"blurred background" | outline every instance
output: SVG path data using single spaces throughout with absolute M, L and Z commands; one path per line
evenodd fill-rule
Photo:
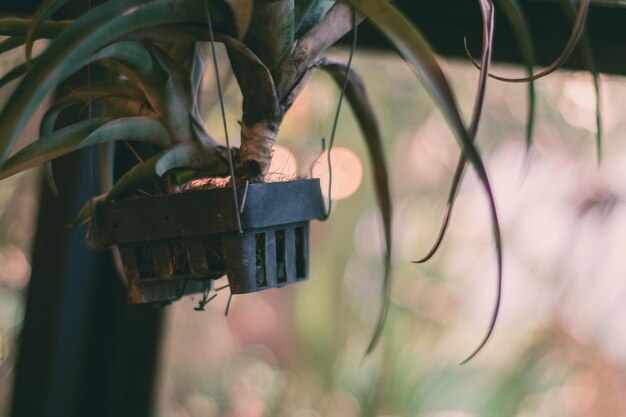
M 400 416 L 449 417 L 498 416 L 621 416 L 626 408 L 626 332 L 620 318 L 626 314 L 626 182 L 626 81 L 621 77 L 601 76 L 604 139 L 602 162 L 598 166 L 595 141 L 595 97 L 590 73 L 561 71 L 537 82 L 537 114 L 533 148 L 526 151 L 527 86 L 490 81 L 478 139 L 493 186 L 502 226 L 504 249 L 504 292 L 499 320 L 492 338 L 482 352 L 465 366 L 457 365 L 476 347 L 486 330 L 496 298 L 496 261 L 485 195 L 471 170 L 466 174 L 447 238 L 438 254 L 424 266 L 410 263 L 425 254 L 436 237 L 459 150 L 445 121 L 407 66 L 393 54 L 357 53 L 353 64 L 364 76 L 383 131 L 394 205 L 394 240 L 392 301 L 382 341 L 371 356 L 362 359 L 380 309 L 383 243 L 365 146 L 348 106 L 344 103 L 333 153 L 333 211 L 329 221 L 312 223 L 310 281 L 280 289 L 235 297 L 225 318 L 226 290 L 202 312 L 193 311 L 198 299 L 187 298 L 168 306 L 161 350 L 156 417 L 250 417 L 273 416 L 315 417 Z M 0 416 L 8 413 L 16 343 L 22 325 L 39 176 L 31 172 L 0 182 Z M 328 76 L 315 75 L 282 126 L 272 172 L 275 180 L 313 175 L 327 176 L 321 140 L 330 136 L 338 98 L 336 86 Z M 467 117 L 472 106 L 478 73 L 467 61 L 441 61 Z M 237 136 L 240 97 L 233 81 L 226 96 L 230 134 Z M 206 118 L 209 133 L 224 138 L 217 109 Z M 493 71 L 505 75 L 521 75 L 521 69 L 499 65 Z M 13 66 L 9 56 L 0 62 L 0 74 Z M 209 96 L 213 86 L 209 75 L 205 88 Z M 347 59 L 347 52 L 338 49 L 335 57 Z

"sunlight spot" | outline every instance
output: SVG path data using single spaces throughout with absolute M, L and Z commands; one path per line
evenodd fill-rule
M 266 177 L 266 182 L 275 182 L 292 180 L 296 178 L 298 169 L 298 164 L 293 154 L 285 147 L 278 145 L 274 145 L 272 159 L 270 167 Z
M 362 164 L 358 156 L 352 151 L 346 148 L 340 147 L 334 147 L 331 152 L 332 180 L 332 192 L 331 199 L 338 200 L 344 199 L 354 194 L 361 184 L 363 176 L 363 169 Z M 328 197 L 329 173 L 327 161 L 327 152 L 325 150 L 315 163 L 312 171 L 313 177 L 320 178 L 322 190 L 324 197 Z
M 0 247 L 0 283 L 4 284 L 13 289 L 19 289 L 24 288 L 27 284 L 30 276 L 31 268 L 28 260 L 22 250 L 11 244 Z

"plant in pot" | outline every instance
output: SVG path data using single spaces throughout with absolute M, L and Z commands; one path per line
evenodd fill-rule
M 470 124 L 464 124 L 450 86 L 424 36 L 386 0 L 348 0 L 344 3 L 327 0 L 200 0 L 106 1 L 72 21 L 49 21 L 49 17 L 68 0 L 47 0 L 32 19 L 0 19 L 0 35 L 10 36 L 0 44 L 0 53 L 25 44 L 25 62 L 3 76 L 0 85 L 24 76 L 0 113 L 0 178 L 4 178 L 83 147 L 122 141 L 143 149 L 136 165 L 112 184 L 109 164 L 103 164 L 102 178 L 111 186 L 107 194 L 85 206 L 78 221 L 93 219 L 95 239 L 101 246 L 118 245 L 129 284 L 131 302 L 172 300 L 188 293 L 206 290 L 208 281 L 227 273 L 232 291 L 238 293 L 279 286 L 305 278 L 307 267 L 307 221 L 326 216 L 319 188 L 314 180 L 264 184 L 281 122 L 315 69 L 329 72 L 345 94 L 364 134 L 371 160 L 386 242 L 385 269 L 382 310 L 368 352 L 375 346 L 384 324 L 390 287 L 391 243 L 391 201 L 380 133 L 361 78 L 348 64 L 319 56 L 349 32 L 356 36 L 357 24 L 368 17 L 413 68 L 442 111 L 455 134 L 462 151 L 447 210 L 448 219 L 466 162 L 472 164 L 488 195 L 500 271 L 501 247 L 496 210 L 485 166 L 474 143 L 489 71 L 493 30 L 493 2 L 478 0 L 484 30 L 478 87 Z M 199 91 L 206 63 L 199 49 L 202 41 L 223 43 L 243 98 L 240 148 L 220 145 L 204 127 Z M 87 84 L 54 101 L 47 109 L 40 126 L 40 138 L 11 156 L 16 138 L 45 97 L 64 79 L 83 68 L 95 66 L 108 70 L 109 79 Z M 63 110 L 86 103 L 97 112 L 92 117 L 60 129 L 55 122 Z M 183 193 L 190 181 L 201 178 L 229 178 L 231 188 Z M 575 45 L 582 29 L 589 1 L 580 1 L 577 25 L 568 44 Z M 34 39 L 52 39 L 40 56 L 30 56 Z M 500 294 L 488 333 L 471 357 L 484 345 L 494 327 Z M 211 61 L 218 69 L 213 48 Z M 545 71 L 524 80 L 545 76 Z M 566 48 L 563 57 L 572 52 Z

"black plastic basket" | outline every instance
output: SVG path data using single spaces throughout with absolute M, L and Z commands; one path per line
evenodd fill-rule
M 284 182 L 251 184 L 238 189 L 239 199 L 244 208 L 240 216 L 243 233 L 239 233 L 231 188 L 192 191 L 171 195 L 140 198 L 113 202 L 101 202 L 95 206 L 94 236 L 98 247 L 118 246 L 128 285 L 130 302 L 137 303 L 173 301 L 185 295 L 204 291 L 208 281 L 227 275 L 232 294 L 248 293 L 281 286 L 307 279 L 309 266 L 309 220 L 324 218 L 325 209 L 317 178 Z

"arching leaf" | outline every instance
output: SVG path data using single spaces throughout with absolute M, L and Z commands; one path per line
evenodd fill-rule
M 334 6 L 329 10 L 317 24 L 299 38 L 294 43 L 290 53 L 283 59 L 278 70 L 272 73 L 280 74 L 280 78 L 275 80 L 277 94 L 281 102 L 288 96 L 308 67 L 318 58 L 319 54 L 335 43 L 353 28 L 354 14 L 350 6 L 342 2 L 336 2 Z M 361 22 L 363 17 L 357 16 L 357 23 Z
M 140 103 L 144 103 L 145 98 L 143 92 L 134 86 L 132 82 L 125 80 L 115 80 L 113 81 L 105 81 L 93 83 L 91 86 L 85 86 L 73 91 L 69 94 L 53 103 L 48 109 L 42 118 L 40 125 L 39 133 L 40 137 L 45 137 L 53 132 L 59 114 L 64 110 L 72 106 L 81 104 L 88 105 L 89 101 L 97 102 L 109 97 L 120 97 Z
M 155 167 L 162 154 L 158 154 L 136 165 L 123 175 L 115 184 L 106 197 L 105 201 L 113 201 L 118 200 L 136 191 L 138 187 L 147 182 L 157 179 Z
M 483 12 L 483 39 L 481 55 L 481 68 L 470 128 L 470 133 L 475 137 L 480 119 L 486 86 L 488 72 L 487 68 L 491 59 L 491 48 L 493 40 L 493 13 L 488 14 L 484 4 L 481 9 Z M 431 259 L 439 249 L 442 243 L 448 229 L 458 192 L 460 187 L 467 163 L 465 156 L 462 152 L 459 157 L 450 188 L 439 232 L 434 243 L 426 255 L 414 263 L 424 263 Z
M 223 154 L 225 148 L 203 148 L 200 144 L 188 142 L 174 146 L 163 153 L 156 166 L 156 172 L 158 176 L 162 176 L 172 170 L 180 168 L 202 170 L 207 174 L 223 174 L 227 172 L 226 160 Z
M 81 209 L 75 220 L 69 225 L 69 228 L 76 228 L 88 223 L 90 221 L 92 214 L 92 208 L 99 202 L 105 200 L 105 195 L 102 195 L 95 197 L 87 202 L 85 204 Z
M 384 155 L 384 149 L 382 145 L 382 138 L 375 113 L 369 100 L 364 83 L 360 75 L 352 69 L 348 72 L 345 64 L 331 60 L 322 60 L 318 65 L 323 70 L 329 73 L 337 84 L 341 87 L 347 75 L 346 97 L 353 111 L 366 142 L 371 164 L 374 174 L 374 184 L 376 192 L 377 200 L 381 215 L 386 246 L 384 260 L 383 293 L 383 303 L 375 331 L 367 350 L 368 355 L 374 349 L 381 335 L 387 312 L 389 301 L 391 282 L 392 225 L 392 203 L 390 194 L 388 173 Z
M 244 122 L 251 123 L 261 120 L 273 120 L 276 116 L 279 104 L 276 88 L 271 74 L 269 70 L 261 60 L 249 49 L 244 44 L 229 36 L 221 35 L 216 37 L 216 40 L 223 43 L 226 48 L 232 68 L 238 83 L 244 99 L 243 108 Z
M 10 18 L 0 18 L 0 36 L 19 36 L 25 38 L 32 23 L 32 19 Z M 41 25 L 37 34 L 36 33 L 38 39 L 48 39 L 55 38 L 75 21 L 71 20 L 66 20 L 64 21 L 52 21 L 46 22 Z
M 168 133 L 157 119 L 145 117 L 136 117 L 120 119 L 114 119 L 106 117 L 98 117 L 79 122 L 59 130 L 30 144 L 7 160 L 3 168 L 0 172 L 0 180 L 70 152 L 87 146 L 119 140 L 131 140 L 140 141 L 166 147 L 172 144 Z
M 191 83 L 189 74 L 182 65 L 174 61 L 161 49 L 155 46 L 148 45 L 151 54 L 157 61 L 168 76 L 162 88 L 161 109 L 161 116 L 177 143 L 188 141 L 193 137 L 190 123 L 188 115 L 193 112 L 195 105 L 193 99 Z
M 12 36 L 7 38 L 0 42 L 0 54 L 4 53 L 24 45 L 25 39 L 24 37 L 20 36 Z
M 513 78 L 503 77 L 492 74 L 489 74 L 490 77 L 501 81 L 510 82 L 527 82 L 539 79 L 554 72 L 564 64 L 574 50 L 584 30 L 585 25 L 591 0 L 580 0 L 578 9 L 571 33 L 563 49 L 557 58 L 550 64 L 542 70 L 537 73 L 527 77 Z M 474 65 L 478 66 L 478 65 L 474 60 Z
M 477 123 L 472 122 L 472 126 L 467 131 L 460 115 L 456 102 L 449 85 L 435 58 L 434 53 L 422 35 L 398 10 L 385 0 L 346 0 L 364 15 L 385 35 L 420 78 L 425 87 L 429 92 L 444 115 L 452 129 L 465 157 L 473 166 L 484 188 L 488 198 L 497 258 L 498 270 L 498 288 L 497 301 L 487 335 L 471 355 L 466 360 L 470 359 L 483 347 L 493 330 L 499 307 L 502 270 L 502 250 L 500 229 L 496 207 L 489 179 L 481 157 L 473 143 Z M 492 14 L 491 2 L 479 1 L 483 15 Z
M 90 11 L 77 20 L 59 35 L 33 64 L 27 75 L 17 88 L 0 114 L 0 165 L 5 161 L 18 135 L 44 97 L 62 80 L 84 65 L 88 57 L 104 46 L 131 33 L 144 28 L 162 24 L 204 22 L 201 5 L 194 1 L 160 0 L 144 3 L 139 0 L 123 1 L 112 1 L 106 2 Z M 225 6 L 212 11 L 217 29 L 223 29 L 228 26 L 219 27 L 226 22 L 232 22 L 230 10 Z
M 201 53 L 199 44 L 195 42 L 192 57 L 192 62 L 190 70 L 190 80 L 192 88 L 194 107 L 193 111 L 199 115 L 200 109 L 198 108 L 199 102 L 198 98 L 201 91 L 203 78 L 205 71 L 205 67 L 203 58 Z
M 45 0 L 37 10 L 32 20 L 32 23 L 29 28 L 26 35 L 26 46 L 25 50 L 26 60 L 30 64 L 32 53 L 32 48 L 36 35 L 43 23 L 65 4 L 70 0 Z
M 22 63 L 13 68 L 5 74 L 0 78 L 0 89 L 4 87 L 11 82 L 16 80 L 25 75 L 28 69 L 27 63 Z
M 237 38 L 242 39 L 247 32 L 252 16 L 252 12 L 253 8 L 254 0 L 224 0 L 229 6 L 232 11 L 234 19 L 235 26 L 237 30 Z
M 255 0 L 253 3 L 252 15 L 246 35 L 244 38 L 244 42 L 260 59 L 269 69 L 274 78 L 280 77 L 280 73 L 274 71 L 278 65 L 291 50 L 294 42 L 294 0 L 285 0 L 281 1 L 269 0 Z
M 320 21 L 332 7 L 336 2 L 332 0 L 295 0 L 295 37 L 299 38 L 320 22 Z

